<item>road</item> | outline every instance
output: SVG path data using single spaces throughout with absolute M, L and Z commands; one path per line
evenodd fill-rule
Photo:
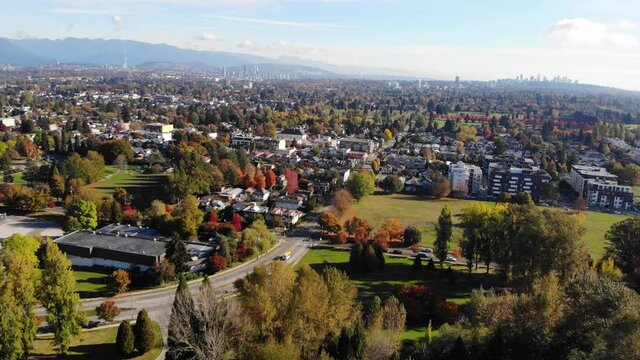
M 280 242 L 267 253 L 252 261 L 220 273 L 210 276 L 210 281 L 214 289 L 219 293 L 230 293 L 234 291 L 233 283 L 251 273 L 255 267 L 268 264 L 284 253 L 291 251 L 293 255 L 285 262 L 293 266 L 299 262 L 307 252 L 311 243 L 308 241 L 311 227 L 315 221 L 311 223 L 306 223 L 289 234 L 280 237 Z M 173 285 L 169 287 L 125 294 L 111 298 L 119 308 L 126 308 L 131 310 L 124 311 L 115 320 L 120 320 L 134 318 L 139 310 L 146 309 L 152 319 L 158 322 L 165 334 L 169 321 L 172 306 L 177 286 Z M 82 300 L 81 303 L 84 310 L 93 310 L 105 300 L 104 298 Z M 198 293 L 202 281 L 194 281 L 189 284 L 190 291 L 194 295 Z M 36 310 L 36 315 L 41 316 L 47 312 L 39 306 Z M 91 316 L 88 321 L 93 322 L 97 321 L 96 316 Z

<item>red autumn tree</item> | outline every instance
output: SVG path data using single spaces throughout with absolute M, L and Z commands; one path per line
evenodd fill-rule
M 339 189 L 335 194 L 332 200 L 332 205 L 336 212 L 338 217 L 342 217 L 352 206 L 355 202 L 355 200 L 349 191 L 345 189 Z
M 285 172 L 285 177 L 287 181 L 287 184 L 285 189 L 288 194 L 292 194 L 296 192 L 298 189 L 298 174 L 294 171 L 288 168 Z
M 351 220 L 347 220 L 344 225 L 345 230 L 353 237 L 355 241 L 363 241 L 369 238 L 370 234 L 371 234 L 372 228 L 371 224 L 366 220 L 357 217 L 353 217 Z
M 226 258 L 226 257 L 217 254 L 215 255 L 210 257 L 209 259 L 209 263 L 213 271 L 216 272 L 225 270 L 228 266 L 228 262 Z
M 236 230 L 237 231 L 242 231 L 242 226 L 241 219 L 238 213 L 234 213 L 233 219 L 232 220 L 232 224 Z
M 256 187 L 261 190 L 264 190 L 266 187 L 266 181 L 265 177 L 262 172 L 263 171 L 258 170 L 255 175 L 254 177 L 255 187 Z
M 344 231 L 340 231 L 337 235 L 336 239 L 338 243 L 343 244 L 347 243 L 348 239 L 348 234 Z
M 576 199 L 573 205 L 574 209 L 580 211 L 586 211 L 587 209 L 587 204 L 586 200 L 582 197 L 581 196 L 577 198 Z
M 267 174 L 265 181 L 265 184 L 266 188 L 271 189 L 276 183 L 276 176 L 275 174 L 271 169 Z
M 209 216 L 209 218 L 208 223 L 209 223 L 213 225 L 217 225 L 218 224 L 218 220 L 215 212 L 212 211 Z

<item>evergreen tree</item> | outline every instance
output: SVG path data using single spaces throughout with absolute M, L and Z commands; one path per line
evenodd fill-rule
M 71 267 L 71 262 L 59 249 L 55 243 L 48 239 L 42 261 L 43 267 L 41 278 L 41 286 L 39 292 L 41 304 L 47 310 L 46 321 L 52 327 L 54 345 L 58 346 L 61 354 L 66 355 L 73 336 L 79 336 L 81 332 L 81 324 L 85 322 L 85 316 L 79 304 L 79 297 L 75 290 L 75 279 Z
M 174 265 L 176 273 L 181 273 L 185 272 L 189 270 L 186 263 L 189 259 L 185 244 L 182 242 L 177 234 L 174 234 L 171 241 L 167 243 L 165 247 L 166 251 L 166 257 L 170 263 Z
M 186 321 L 189 322 L 193 318 L 193 314 L 184 314 L 185 311 L 190 311 L 194 309 L 194 303 L 189 290 L 185 277 L 181 274 L 179 277 L 179 284 L 177 288 L 172 308 L 168 332 L 167 343 L 167 347 L 166 360 L 174 360 L 191 359 L 195 355 L 185 347 L 180 340 L 176 339 L 176 335 L 179 330 L 185 328 L 185 324 L 181 323 Z M 187 324 L 186 328 L 191 327 L 191 324 Z M 203 286 L 208 286 L 204 283 L 203 281 Z
M 135 338 L 132 327 L 128 321 L 123 320 L 118 328 L 116 340 L 116 344 L 118 351 L 122 356 L 122 357 L 127 358 L 132 355 L 135 350 Z
M 138 313 L 134 329 L 135 341 L 135 346 L 139 353 L 144 354 L 151 350 L 156 344 L 155 334 L 152 327 L 152 323 L 148 315 L 147 311 L 144 309 Z
M 435 253 L 437 257 L 440 260 L 441 268 L 446 258 L 448 254 L 449 247 L 449 243 L 452 237 L 452 224 L 451 213 L 448 206 L 445 205 L 440 214 L 437 222 L 434 226 L 436 232 L 435 249 Z
M 447 359 L 452 360 L 467 360 L 469 359 L 469 355 L 466 347 L 463 340 L 459 335 L 455 342 L 453 347 L 450 351 L 448 355 Z

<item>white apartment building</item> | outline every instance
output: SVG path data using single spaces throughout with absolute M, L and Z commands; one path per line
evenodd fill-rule
M 482 171 L 479 166 L 463 163 L 465 162 L 460 162 L 449 164 L 449 179 L 452 191 L 470 194 L 477 194 L 480 190 L 482 179 Z

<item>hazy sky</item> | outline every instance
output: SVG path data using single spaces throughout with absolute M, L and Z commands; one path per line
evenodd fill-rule
M 446 79 L 456 76 L 477 80 L 513 77 L 518 75 L 567 76 L 586 82 L 640 90 L 640 0 L 329 0 L 3 0 L 3 10 L 0 14 L 0 36 L 15 38 L 56 38 L 75 37 L 128 39 L 171 44 L 186 48 L 249 53 L 271 57 L 291 56 L 341 65 L 356 65 L 388 69 L 395 73 Z

